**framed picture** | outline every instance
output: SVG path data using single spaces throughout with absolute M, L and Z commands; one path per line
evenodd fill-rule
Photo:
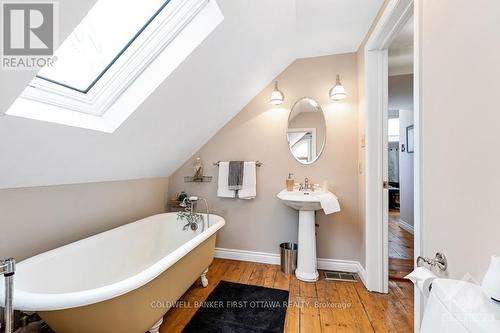
M 414 153 L 414 125 L 413 125 L 406 127 L 406 141 L 407 153 Z

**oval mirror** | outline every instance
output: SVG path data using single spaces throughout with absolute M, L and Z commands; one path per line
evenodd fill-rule
M 323 111 L 317 101 L 312 98 L 306 97 L 298 100 L 294 105 L 291 110 L 288 121 L 287 136 L 289 148 L 292 154 L 297 161 L 303 164 L 310 164 L 316 161 L 324 149 L 326 136 L 326 125 Z

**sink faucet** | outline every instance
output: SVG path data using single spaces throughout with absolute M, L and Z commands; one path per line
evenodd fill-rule
M 309 179 L 306 177 L 304 181 L 304 184 L 300 184 L 299 191 L 314 191 L 314 187 L 313 185 L 309 183 Z
M 195 196 L 190 197 L 186 197 L 179 205 L 181 207 L 185 210 L 178 212 L 177 217 L 178 220 L 186 220 L 188 224 L 184 225 L 183 230 L 187 230 L 189 228 L 195 232 L 198 228 L 198 223 L 202 222 L 202 232 L 205 228 L 205 223 L 204 216 L 195 212 L 195 206 L 199 199 L 199 198 Z M 207 201 L 204 199 L 202 199 L 205 203 L 206 208 L 207 222 L 208 227 L 210 227 L 210 215 Z

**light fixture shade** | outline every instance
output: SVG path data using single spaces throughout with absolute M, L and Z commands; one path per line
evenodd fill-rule
M 283 103 L 284 99 L 284 95 L 278 88 L 278 83 L 279 82 L 275 81 L 275 85 L 274 89 L 271 94 L 270 103 L 271 104 L 275 105 L 279 105 Z
M 329 94 L 331 100 L 338 101 L 343 99 L 346 98 L 347 95 L 345 90 L 340 80 L 340 76 L 338 75 L 337 74 L 336 83 L 334 87 L 330 89 Z
M 500 303 L 500 256 L 492 256 L 491 259 L 489 268 L 484 277 L 482 284 L 482 288 L 486 295 L 491 298 Z

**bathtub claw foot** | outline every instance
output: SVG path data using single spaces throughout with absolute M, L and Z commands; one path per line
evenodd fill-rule
M 203 287 L 206 288 L 208 285 L 209 284 L 206 275 L 208 271 L 208 268 L 204 270 L 200 277 L 201 281 Z
M 159 329 L 163 321 L 163 318 L 161 318 L 158 322 L 154 324 L 152 328 L 147 332 L 151 333 L 159 333 Z

